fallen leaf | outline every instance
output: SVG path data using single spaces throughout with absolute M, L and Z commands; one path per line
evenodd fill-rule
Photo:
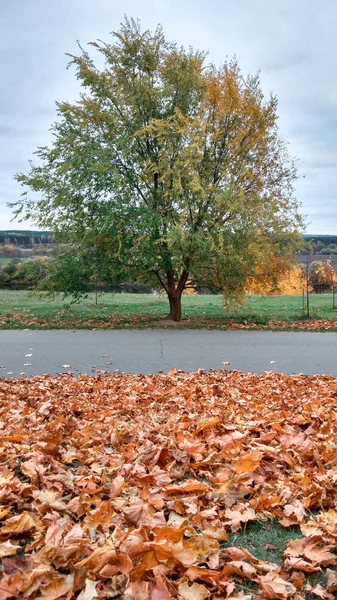
M 19 545 L 15 545 L 10 541 L 8 540 L 5 542 L 0 543 L 0 558 L 11 556 L 16 554 L 17 552 L 21 547 Z
M 178 597 L 184 600 L 203 600 L 208 597 L 210 593 L 206 586 L 197 583 L 193 583 L 190 587 L 186 581 L 178 585 Z
M 96 591 L 97 582 L 89 579 L 86 579 L 85 585 L 85 589 L 81 591 L 81 593 L 77 596 L 77 600 L 92 600 L 99 597 L 97 590 Z
M 284 580 L 279 574 L 274 572 L 271 572 L 266 575 L 258 576 L 258 582 L 264 593 L 266 598 L 272 600 L 281 600 L 286 599 L 296 593 L 296 589 L 294 585 L 288 581 Z
M 263 457 L 263 453 L 256 450 L 253 451 L 239 458 L 235 466 L 235 472 L 239 474 L 241 473 L 252 472 L 258 468 Z
M 328 568 L 327 568 L 325 573 L 327 580 L 327 589 L 329 592 L 333 592 L 337 591 L 337 572 Z
M 40 587 L 41 591 L 43 595 L 44 600 L 55 600 L 67 594 L 71 590 L 73 589 L 74 579 L 74 575 L 70 575 L 72 574 L 66 576 L 55 578 L 49 583 Z
M 10 534 L 14 536 L 19 534 L 26 533 L 33 530 L 37 528 L 37 523 L 35 519 L 33 519 L 27 511 L 26 511 L 21 514 L 12 517 L 6 520 L 4 525 L 0 528 L 0 534 L 1 536 Z

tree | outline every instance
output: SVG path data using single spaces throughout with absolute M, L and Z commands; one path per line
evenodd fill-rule
M 335 270 L 330 261 L 329 260 L 325 262 L 320 261 L 316 261 L 312 262 L 309 268 L 309 278 L 310 284 L 315 292 L 318 293 L 331 290 L 334 286 L 335 276 Z
M 47 257 L 34 257 L 36 258 L 29 259 L 23 262 L 18 262 L 16 270 L 12 278 L 15 279 L 24 281 L 25 283 L 29 283 L 33 284 L 38 282 L 46 278 L 50 272 L 50 259 Z
M 163 288 L 167 294 L 170 306 L 169 319 L 181 319 L 181 295 L 189 279 L 204 285 L 210 283 L 228 294 L 241 293 L 248 277 L 253 277 L 265 253 L 280 257 L 287 255 L 299 241 L 295 233 L 302 223 L 293 191 L 296 170 L 277 129 L 277 99 L 273 96 L 264 100 L 258 76 L 243 77 L 236 60 L 229 60 L 219 67 L 205 64 L 205 54 L 166 41 L 160 26 L 153 32 L 141 30 L 138 22 L 126 19 L 110 44 L 95 42 L 91 44 L 106 64 L 100 69 L 86 50 L 70 58 L 83 91 L 77 103 L 57 102 L 58 120 L 52 126 L 53 140 L 49 147 L 38 148 L 39 165 L 31 164 L 29 173 L 15 176 L 20 183 L 37 194 L 29 198 L 26 190 L 14 206 L 16 215 L 29 219 L 78 245 L 80 250 L 90 248 L 120 278 L 123 274 Z

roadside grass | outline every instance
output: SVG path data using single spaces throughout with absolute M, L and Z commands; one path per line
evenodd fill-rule
M 0 327 L 4 329 L 42 328 L 140 328 L 170 327 L 171 325 L 160 322 L 168 312 L 168 303 L 164 295 L 141 294 L 116 294 L 106 293 L 98 295 L 98 304 L 95 303 L 95 294 L 90 294 L 78 303 L 73 303 L 68 299 L 64 300 L 62 294 L 57 294 L 54 298 L 25 291 L 0 290 Z M 202 328 L 213 329 L 230 327 L 234 323 L 246 326 L 268 327 L 270 322 L 285 322 L 290 325 L 305 320 L 302 311 L 302 297 L 298 295 L 290 296 L 247 296 L 243 304 L 225 312 L 222 295 L 185 295 L 182 300 L 183 314 L 183 322 L 172 327 Z M 311 319 L 330 320 L 329 329 L 337 328 L 337 313 L 332 307 L 332 294 L 310 295 Z

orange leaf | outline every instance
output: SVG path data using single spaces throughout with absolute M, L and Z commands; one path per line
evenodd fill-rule
M 239 458 L 234 468 L 235 472 L 239 474 L 242 473 L 252 472 L 258 468 L 263 457 L 263 453 L 256 450 L 253 451 Z
M 30 531 L 37 528 L 37 522 L 28 512 L 24 512 L 7 520 L 3 526 L 0 530 L 0 535 L 17 535 L 26 532 Z
M 201 422 L 196 428 L 193 433 L 196 435 L 202 431 L 206 429 L 214 427 L 221 423 L 221 419 L 218 417 L 213 417 L 206 421 Z
M 171 485 L 166 487 L 165 490 L 168 494 L 187 493 L 191 493 L 208 491 L 212 488 L 206 484 L 195 480 L 187 480 L 186 482 L 180 485 Z

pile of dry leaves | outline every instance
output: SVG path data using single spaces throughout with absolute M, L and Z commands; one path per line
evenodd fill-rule
M 337 527 L 337 379 L 330 377 L 307 377 L 272 374 L 259 375 L 219 372 L 186 374 L 172 371 L 167 375 L 138 376 L 117 374 L 103 377 L 38 376 L 31 379 L 1 380 L 0 391 L 0 600 L 18 598 L 51 600 L 109 598 L 164 600 L 174 598 L 185 600 L 221 599 L 298 599 L 308 594 L 332 600 L 337 589 L 336 559 Z M 298 525 L 303 537 L 290 541 L 284 551 L 282 566 L 260 560 L 244 548 L 231 547 L 227 537 L 252 521 L 278 518 L 283 527 Z M 306 575 L 324 568 L 325 584 L 311 588 Z

